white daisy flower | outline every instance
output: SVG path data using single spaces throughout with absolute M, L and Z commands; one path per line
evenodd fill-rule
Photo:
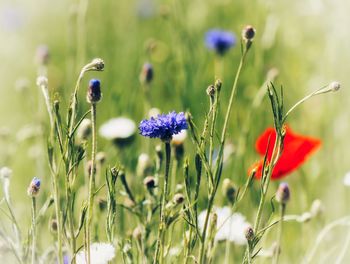
M 90 253 L 91 263 L 94 264 L 108 264 L 108 262 L 112 260 L 115 256 L 115 250 L 114 246 L 108 243 L 92 243 L 90 247 Z M 79 264 L 85 264 L 87 263 L 85 257 L 85 251 L 83 250 L 76 255 L 76 263 Z
M 346 186 L 350 186 L 350 171 L 346 173 L 343 179 L 343 184 Z
M 111 119 L 102 125 L 99 130 L 100 135 L 105 138 L 109 140 L 126 140 L 130 138 L 135 134 L 136 130 L 136 125 L 134 121 L 128 118 L 122 117 L 117 117 L 119 118 L 115 118 Z
M 246 221 L 246 217 L 239 213 L 232 213 L 231 208 L 226 206 L 222 208 L 214 207 L 213 210 L 217 215 L 217 232 L 215 236 L 215 241 L 217 242 L 227 240 L 233 242 L 238 245 L 245 245 L 247 242 L 245 235 L 245 229 L 251 225 Z M 198 216 L 198 220 L 199 228 L 203 231 L 206 214 L 206 211 L 202 211 Z
M 185 140 L 187 137 L 187 130 L 182 130 L 181 132 L 172 136 L 172 140 L 171 143 L 175 145 L 179 145 L 183 144 Z

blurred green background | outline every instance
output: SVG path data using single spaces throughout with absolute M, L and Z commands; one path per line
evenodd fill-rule
M 0 90 L 0 165 L 11 167 L 14 172 L 11 187 L 16 214 L 22 219 L 21 224 L 25 228 L 30 222 L 30 201 L 26 194 L 27 184 L 34 175 L 43 178 L 43 190 L 50 188 L 50 180 L 45 149 L 47 118 L 40 90 L 36 87 L 37 65 L 35 61 L 36 48 L 43 43 L 51 49 L 48 76 L 51 93 L 61 99 L 63 108 L 68 102 L 81 67 L 95 57 L 103 58 L 106 66 L 103 73 L 87 73 L 82 85 L 80 115 L 89 107 L 85 102 L 85 88 L 89 79 L 95 77 L 102 80 L 103 101 L 98 105 L 98 125 L 113 117 L 126 116 L 138 122 L 145 117 L 142 101 L 143 95 L 139 81 L 139 73 L 144 62 L 153 63 L 155 75 L 151 90 L 151 105 L 167 112 L 173 110 L 191 112 L 196 122 L 201 126 L 208 101 L 205 89 L 214 82 L 214 54 L 206 49 L 203 36 L 208 29 L 217 28 L 233 31 L 239 37 L 242 28 L 248 23 L 258 30 L 238 87 L 229 128 L 228 140 L 236 146 L 243 132 L 242 127 L 247 121 L 250 128 L 244 143 L 244 155 L 233 157 L 225 168 L 223 177 L 230 178 L 239 185 L 243 183 L 249 167 L 258 157 L 254 149 L 255 138 L 273 122 L 268 100 L 265 98 L 261 106 L 250 114 L 253 99 L 271 69 L 277 69 L 279 74 L 275 82 L 276 86 L 284 85 L 286 108 L 308 93 L 335 80 L 341 81 L 342 89 L 338 94 L 328 94 L 312 99 L 300 107 L 289 119 L 289 123 L 296 132 L 321 138 L 323 142 L 322 148 L 299 170 L 286 178 L 291 186 L 292 198 L 286 212 L 293 214 L 300 214 L 309 209 L 313 199 L 321 199 L 326 210 L 323 217 L 304 224 L 290 223 L 286 224 L 281 263 L 299 263 L 313 244 L 323 224 L 348 214 L 349 190 L 343 184 L 343 176 L 350 168 L 349 113 L 350 93 L 347 88 L 350 80 L 347 66 L 350 58 L 349 3 L 345 0 L 252 1 L 206 0 L 132 0 L 30 1 L 0 0 L 0 72 L 2 80 Z M 148 140 L 137 136 L 132 146 L 121 156 L 112 151 L 108 157 L 108 163 L 124 162 L 130 171 L 128 179 L 135 190 L 141 188 L 140 180 L 133 176 L 138 155 L 146 150 L 144 142 Z M 229 94 L 240 57 L 240 48 L 238 44 L 224 58 L 223 88 L 221 110 L 226 109 Z M 325 264 L 340 250 L 347 231 L 339 229 L 324 242 L 325 248 L 334 249 L 329 255 L 318 254 Z M 256 210 L 258 184 L 240 210 L 252 221 Z M 99 150 L 110 150 L 110 142 L 99 137 Z M 271 234 L 262 245 L 268 247 L 275 236 Z M 190 154 L 194 150 L 189 139 L 185 146 Z M 223 205 L 224 201 L 219 193 L 218 205 Z M 241 248 L 237 247 L 237 260 L 241 257 Z M 273 192 L 278 186 L 274 183 L 271 188 Z M 200 205 L 206 204 L 203 198 Z M 321 263 L 318 258 L 314 263 Z

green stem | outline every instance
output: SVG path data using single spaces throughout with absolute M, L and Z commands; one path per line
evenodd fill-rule
M 36 198 L 34 197 L 32 197 L 32 256 L 31 263 L 33 264 L 37 263 L 35 262 L 36 246 Z
M 160 262 L 158 258 L 162 259 L 163 257 L 159 255 L 164 247 L 164 246 L 165 224 L 166 226 L 165 217 L 165 206 L 167 201 L 168 191 L 168 183 L 170 164 L 171 151 L 171 147 L 169 142 L 165 142 L 165 151 L 166 155 L 165 164 L 165 171 L 164 182 L 163 193 L 160 210 L 160 222 L 158 230 L 158 234 L 156 248 L 154 260 L 153 264 L 157 264 Z
M 62 228 L 61 221 L 60 206 L 59 193 L 59 189 L 57 181 L 58 175 L 52 175 L 53 177 L 54 196 L 55 204 L 55 209 L 57 225 L 57 245 L 58 263 L 63 263 L 62 246 Z
M 284 203 L 282 203 L 280 207 L 280 217 L 278 233 L 277 240 L 277 245 L 276 250 L 274 253 L 273 264 L 278 264 L 280 252 L 282 238 L 283 224 L 283 219 L 285 212 L 286 204 Z
M 96 149 L 97 142 L 96 137 L 96 104 L 92 102 L 91 106 L 91 110 L 92 130 L 92 141 L 91 168 L 89 182 L 88 204 L 87 220 L 86 227 L 86 253 L 87 263 L 90 264 L 91 262 L 90 254 L 91 234 L 91 227 L 93 212 L 93 202 L 94 198 L 95 180 L 94 181 L 95 174 L 95 170 L 96 164 L 95 166 L 96 160 L 95 161 Z

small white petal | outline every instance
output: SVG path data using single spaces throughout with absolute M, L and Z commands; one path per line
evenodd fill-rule
M 126 139 L 130 137 L 135 134 L 136 128 L 135 122 L 133 120 L 123 117 L 117 117 L 119 118 L 115 118 L 111 119 L 105 123 L 101 126 L 99 132 L 101 136 L 105 138 L 110 140 L 117 139 Z
M 346 186 L 350 186 L 350 171 L 346 173 L 343 179 L 343 184 Z
M 96 264 L 108 264 L 108 262 L 112 260 L 115 256 L 115 250 L 114 246 L 108 243 L 92 243 L 90 247 L 90 253 L 91 263 Z M 85 253 L 84 249 L 76 255 L 76 263 L 79 264 L 86 264 Z

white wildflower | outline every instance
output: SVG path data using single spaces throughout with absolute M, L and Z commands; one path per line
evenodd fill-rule
M 350 171 L 346 173 L 343 179 L 343 184 L 346 186 L 350 186 Z
M 10 179 L 12 175 L 12 170 L 10 168 L 6 167 L 2 167 L 0 170 L 0 179 L 2 182 L 4 195 L 7 202 L 10 202 L 10 192 L 9 194 Z
M 187 130 L 182 130 L 181 132 L 172 136 L 172 140 L 171 143 L 175 145 L 179 145 L 183 144 L 185 140 L 187 137 Z
M 92 243 L 90 247 L 90 253 L 91 263 L 94 264 L 106 264 L 110 261 L 115 257 L 115 250 L 114 246 L 108 243 Z M 76 263 L 79 264 L 85 264 L 86 262 L 85 255 L 85 251 L 83 250 L 76 255 Z
M 128 118 L 122 117 L 117 117 L 119 118 L 115 118 L 111 119 L 105 123 L 101 126 L 99 132 L 101 136 L 109 140 L 127 139 L 134 135 L 136 131 L 136 126 L 134 121 Z
M 217 215 L 217 232 L 215 236 L 215 241 L 219 242 L 220 241 L 228 240 L 237 244 L 238 245 L 245 245 L 247 242 L 245 235 L 245 229 L 251 225 L 246 221 L 246 217 L 239 213 L 232 213 L 232 210 L 227 206 L 222 208 L 214 207 L 213 210 Z M 204 223 L 206 215 L 206 211 L 199 213 L 198 220 L 199 227 L 202 231 L 204 227 Z

